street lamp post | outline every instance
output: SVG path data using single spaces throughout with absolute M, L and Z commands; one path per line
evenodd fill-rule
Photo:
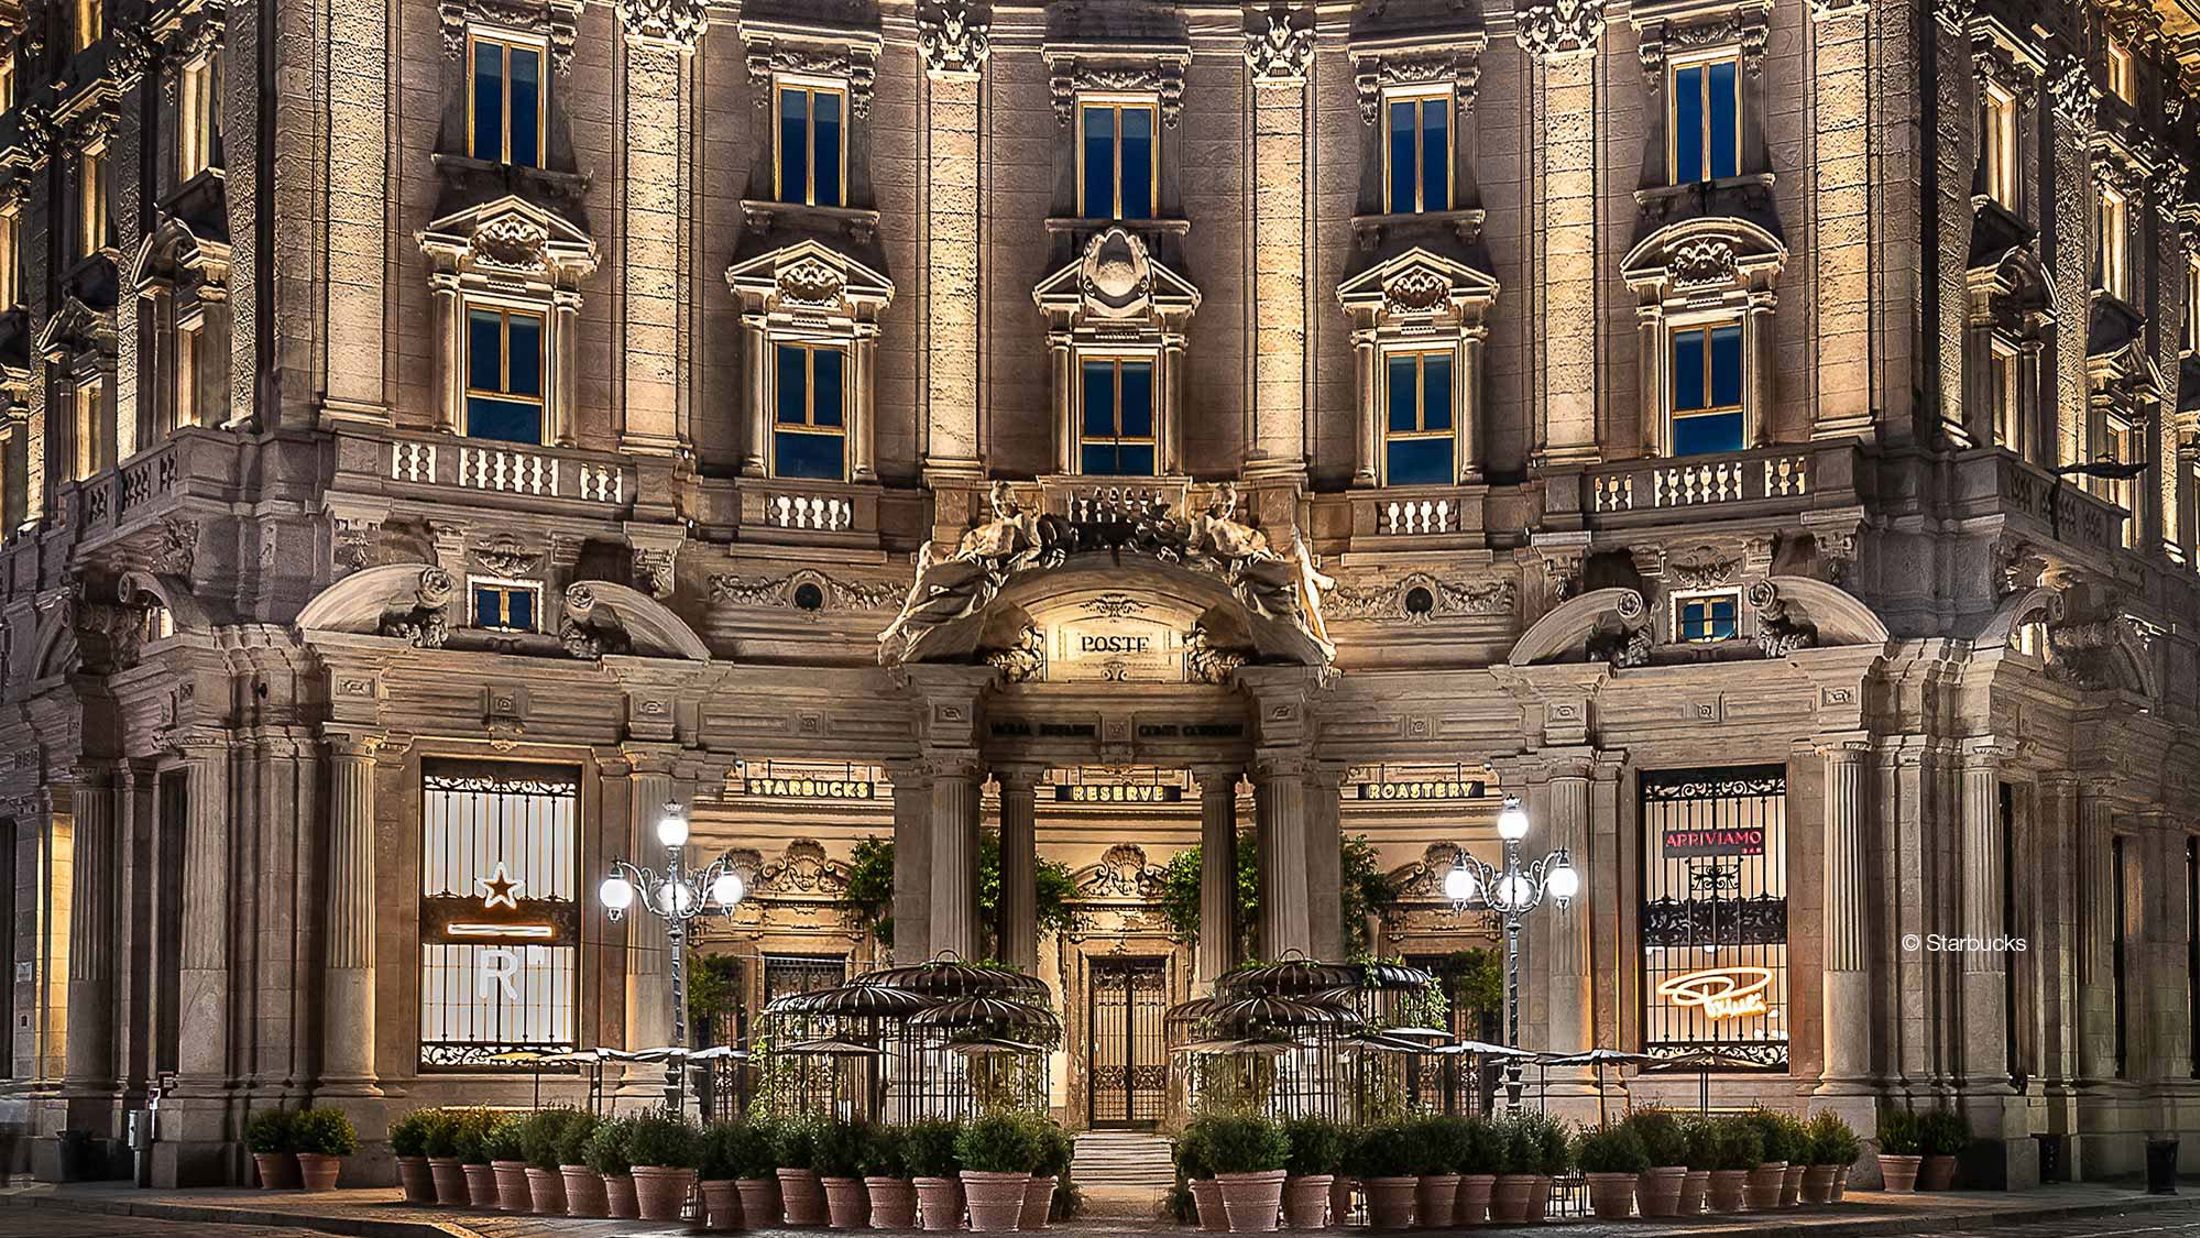
M 1519 937 L 1524 918 L 1542 904 L 1546 894 L 1562 908 L 1580 893 L 1581 880 L 1568 851 L 1562 847 L 1524 865 L 1520 847 L 1530 828 L 1530 819 L 1517 797 L 1506 797 L 1496 824 L 1503 847 L 1501 868 L 1496 868 L 1460 849 L 1452 869 L 1444 875 L 1444 892 L 1457 912 L 1476 902 L 1503 927 L 1506 973 L 1506 1046 L 1519 1048 Z M 1517 1106 L 1521 1087 L 1518 1059 L 1508 1059 L 1506 1067 L 1508 1100 Z
M 684 857 L 690 829 L 679 804 L 668 802 L 656 828 L 656 837 L 667 853 L 663 875 L 620 858 L 600 886 L 599 895 L 609 919 L 616 924 L 636 905 L 666 921 L 670 956 L 673 1055 L 667 1060 L 666 1104 L 675 1114 L 684 1111 L 686 1030 L 685 953 L 689 922 L 708 914 L 730 915 L 746 894 L 745 883 L 728 857 L 721 856 L 702 869 L 689 868 Z

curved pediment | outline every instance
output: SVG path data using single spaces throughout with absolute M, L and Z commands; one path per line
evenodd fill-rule
M 1629 252 L 1621 265 L 1623 277 L 1632 288 L 1657 290 L 1664 295 L 1756 287 L 1774 282 L 1788 258 L 1788 248 L 1768 229 L 1747 219 L 1728 215 L 1704 215 L 1681 220 L 1655 230 Z
M 569 586 L 564 595 L 565 612 L 560 634 L 569 651 L 580 657 L 599 657 L 612 652 L 700 661 L 710 661 L 710 651 L 693 629 L 660 602 L 637 590 L 608 581 L 579 581 Z
M 1575 650 L 1584 649 L 1595 636 L 1617 630 L 1645 631 L 1648 612 L 1640 592 L 1626 588 L 1596 589 L 1561 603 L 1542 616 L 1524 632 L 1506 658 L 1510 666 L 1526 666 L 1559 659 Z

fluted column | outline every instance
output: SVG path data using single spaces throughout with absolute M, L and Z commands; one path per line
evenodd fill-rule
M 2112 955 L 2116 904 L 2112 858 L 2114 815 L 2111 785 L 2091 780 L 2081 785 L 2079 798 L 2078 849 L 2080 940 L 2079 944 L 2080 1080 L 2091 1083 L 2115 1077 L 2113 962 Z
M 180 970 L 177 993 L 178 1074 L 175 1091 L 163 1102 L 161 1142 L 155 1145 L 154 1184 L 163 1187 L 222 1180 L 212 1175 L 228 1173 L 227 1144 L 238 1136 L 229 1114 L 235 1074 L 232 1064 L 231 940 L 234 909 L 231 754 L 226 732 L 193 732 L 177 744 L 185 776 L 180 911 Z
M 1237 962 L 1241 952 L 1236 932 L 1237 790 L 1244 771 L 1235 764 L 1197 766 L 1193 771 L 1201 795 L 1201 848 L 1199 930 L 1195 959 L 1195 985 L 1205 991 Z
M 945 0 L 937 6 L 920 6 L 918 24 L 925 75 L 920 88 L 925 121 L 917 131 L 927 173 L 918 189 L 924 202 L 921 229 L 925 347 L 919 351 L 929 414 L 920 423 L 924 477 L 929 484 L 984 479 L 980 430 L 984 392 L 981 382 L 981 116 L 983 68 L 989 52 L 988 24 L 963 0 Z
M 1036 902 L 1036 787 L 1044 767 L 1018 765 L 994 770 L 1000 800 L 1000 877 L 999 922 L 997 926 L 998 956 L 1001 962 L 1030 974 L 1036 974 L 1038 961 Z
M 668 963 L 669 937 L 665 921 L 638 906 L 624 918 L 627 926 L 626 1028 L 628 1049 L 669 1045 L 672 1039 L 671 989 Z M 633 767 L 626 860 L 661 870 L 665 849 L 656 837 L 656 827 L 668 804 L 675 802 L 674 776 L 667 760 L 641 754 L 629 754 Z M 662 1068 L 650 1067 L 635 1072 L 637 1083 L 653 1086 L 663 1076 Z
M 1340 788 L 1346 765 L 1336 761 L 1309 762 L 1305 787 L 1306 803 L 1306 835 L 1305 868 L 1308 891 L 1310 953 L 1316 958 L 1335 961 L 1345 957 L 1342 917 L 1341 830 Z
M 1308 956 L 1312 951 L 1307 873 L 1305 759 L 1296 752 L 1264 754 L 1257 759 L 1255 770 L 1255 820 L 1258 875 L 1258 950 L 1263 959 L 1280 959 L 1293 952 Z
M 894 880 L 892 957 L 896 964 L 907 965 L 931 958 L 931 785 L 929 768 L 917 761 L 900 761 L 888 765 L 893 791 Z
M 115 1100 L 114 944 L 118 935 L 115 907 L 117 797 L 116 770 L 110 761 L 88 761 L 78 764 L 71 798 L 72 852 L 68 954 L 67 1022 L 63 1087 L 72 1127 L 110 1133 Z
M 977 902 L 977 870 L 979 858 L 980 785 L 985 773 L 974 752 L 940 754 L 934 758 L 931 794 L 931 949 L 936 954 L 949 950 L 968 961 L 979 956 L 979 924 Z
M 1538 914 L 1547 918 L 1547 954 L 1546 1045 L 1552 1052 L 1577 1053 L 1593 1047 L 1591 979 L 1591 898 L 1578 897 L 1561 906 L 1549 898 Z M 1539 817 L 1527 841 L 1525 854 L 1530 859 L 1564 848 L 1577 871 L 1587 875 L 1593 868 L 1589 845 L 1589 766 L 1570 760 L 1557 765 L 1541 788 Z M 1569 1090 L 1593 1090 L 1593 1072 L 1576 1071 Z
M 1832 740 L 1818 748 L 1824 762 L 1824 865 L 1823 956 L 1821 976 L 1824 1063 L 1820 1094 L 1852 1094 L 1865 1090 L 1871 1070 L 1870 1005 L 1867 905 L 1868 867 L 1864 755 L 1870 747 L 1866 738 Z
M 1961 935 L 1975 942 L 1990 943 L 2003 933 L 2004 880 L 1998 765 L 2001 750 L 1988 742 L 1966 744 L 1960 795 Z M 1966 1091 L 2008 1091 L 2005 1025 L 2005 976 L 2007 961 L 2001 950 L 1967 947 L 1961 954 L 1962 1062 Z
M 323 979 L 323 1025 L 322 1086 L 339 1094 L 377 1095 L 375 1056 L 376 1037 L 375 966 L 376 865 L 375 752 L 380 737 L 331 735 L 328 740 L 331 773 L 325 975 Z

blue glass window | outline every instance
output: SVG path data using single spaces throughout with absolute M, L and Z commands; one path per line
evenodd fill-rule
M 473 438 L 537 445 L 541 444 L 544 418 L 544 318 L 529 311 L 474 307 L 467 314 L 467 353 L 466 434 Z
M 536 594 L 534 587 L 476 582 L 472 587 L 473 599 L 474 627 L 504 631 L 532 632 L 536 630 L 535 609 Z
M 1739 173 L 1740 109 L 1736 60 L 1726 59 L 1681 66 L 1672 71 L 1669 116 L 1672 184 L 1683 184 L 1735 176 Z
M 840 348 L 802 344 L 780 344 L 775 347 L 775 392 L 772 471 L 774 476 L 838 481 L 846 478 L 846 356 Z
M 520 166 L 539 166 L 543 112 L 542 51 L 540 47 L 476 34 L 471 36 L 469 153 L 478 160 Z
M 1391 485 L 1452 484 L 1458 480 L 1455 463 L 1455 440 L 1453 432 L 1453 356 L 1447 353 L 1392 353 L 1385 361 L 1386 394 L 1384 452 L 1384 482 Z
M 1679 641 L 1686 643 L 1708 643 L 1734 639 L 1737 634 L 1738 596 L 1732 592 L 1680 598 L 1676 604 L 1676 634 Z
M 1672 454 L 1678 456 L 1737 451 L 1744 448 L 1743 383 L 1743 353 L 1740 325 L 1732 323 L 1674 329 L 1671 335 L 1671 424 Z
M 844 206 L 844 97 L 837 88 L 788 85 L 778 87 L 778 126 L 777 195 L 780 201 L 828 206 Z
M 1152 218 L 1156 183 L 1155 134 L 1156 109 L 1153 104 L 1091 101 L 1080 105 L 1080 211 L 1086 218 L 1137 220 Z
M 1451 95 L 1447 92 L 1439 96 L 1393 99 L 1386 105 L 1386 209 L 1393 214 L 1448 210 L 1451 206 Z
M 1124 360 L 1085 360 L 1081 367 L 1081 406 L 1078 462 L 1081 474 L 1155 476 L 1157 462 L 1154 407 L 1153 367 L 1151 362 Z

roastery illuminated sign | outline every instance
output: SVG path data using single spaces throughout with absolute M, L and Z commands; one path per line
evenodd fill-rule
M 1659 997 L 1677 1006 L 1695 1009 L 1705 1020 L 1718 1021 L 1767 1015 L 1769 1009 L 1767 995 L 1774 975 L 1769 968 L 1733 966 L 1700 970 L 1669 978 L 1658 985 Z
M 1448 779 L 1413 779 L 1409 780 L 1368 781 L 1356 783 L 1356 799 L 1364 801 L 1395 801 L 1477 799 L 1484 796 L 1485 784 L 1480 780 Z

